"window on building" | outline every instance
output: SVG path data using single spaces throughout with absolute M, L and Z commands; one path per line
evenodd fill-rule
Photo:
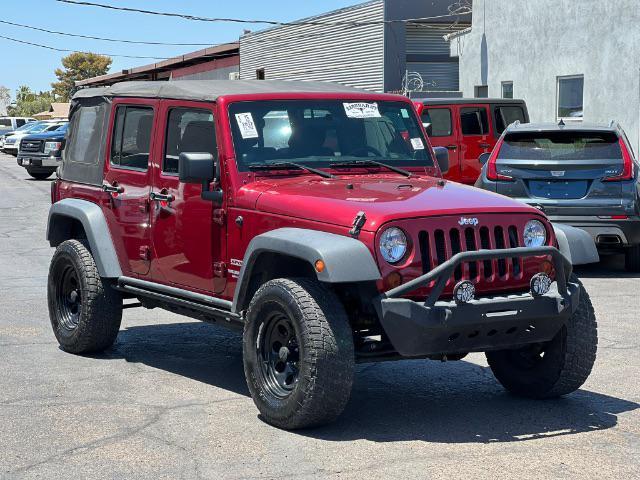
M 264 68 L 260 68 L 256 70 L 256 79 L 259 80 L 265 80 L 265 70 Z
M 516 121 L 525 122 L 524 110 L 519 106 L 497 106 L 494 110 L 495 126 L 496 134 L 499 135 L 504 131 L 507 126 Z
M 175 108 L 170 110 L 167 125 L 165 152 L 162 169 L 164 173 L 177 174 L 179 157 L 180 153 L 211 153 L 215 158 L 217 150 L 213 117 L 211 111 L 203 109 Z
M 444 137 L 452 135 L 452 121 L 450 108 L 430 108 L 425 110 L 422 116 L 422 119 L 425 124 L 429 124 L 427 130 L 430 137 Z
M 574 76 L 558 77 L 557 82 L 557 119 L 574 120 L 578 121 L 583 119 L 583 100 L 584 78 L 583 74 Z
M 111 148 L 111 164 L 124 168 L 142 170 L 147 170 L 149 155 L 153 122 L 153 109 L 149 107 L 127 106 L 121 106 L 117 109 Z
M 486 135 L 489 131 L 487 109 L 482 107 L 461 108 L 461 126 L 463 135 Z
M 513 84 L 512 80 L 507 82 L 502 82 L 502 98 L 509 99 L 513 99 Z
M 475 98 L 488 98 L 488 86 L 486 85 L 483 85 L 479 86 L 475 86 L 474 89 L 474 94 Z

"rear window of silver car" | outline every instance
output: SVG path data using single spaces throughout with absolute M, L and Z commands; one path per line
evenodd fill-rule
M 515 132 L 506 135 L 504 142 L 499 152 L 498 158 L 507 159 L 548 160 L 612 159 L 622 159 L 622 154 L 618 137 L 615 132 L 583 131 L 555 131 L 551 132 Z

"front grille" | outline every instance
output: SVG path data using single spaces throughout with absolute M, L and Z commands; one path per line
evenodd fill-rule
M 490 227 L 484 226 L 479 228 L 471 226 L 457 228 L 437 229 L 432 232 L 423 230 L 418 233 L 418 241 L 423 273 L 427 273 L 449 259 L 456 254 L 465 251 L 476 251 L 482 249 L 492 250 L 496 249 L 513 248 L 520 246 L 520 241 L 518 229 L 515 225 L 504 226 L 498 225 Z M 516 258 L 508 258 L 506 259 L 464 262 L 455 269 L 453 276 L 456 281 L 463 279 L 476 280 L 484 279 L 488 280 L 494 278 L 494 273 L 500 278 L 520 278 L 522 271 L 522 259 Z
M 20 144 L 20 152 L 31 153 L 36 153 L 41 151 L 42 144 L 42 140 L 22 140 Z

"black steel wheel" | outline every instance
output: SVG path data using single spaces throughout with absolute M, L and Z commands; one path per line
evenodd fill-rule
M 326 424 L 338 417 L 343 410 L 350 396 L 354 367 L 354 348 L 351 328 L 342 304 L 332 291 L 315 279 L 278 279 L 267 282 L 256 292 L 247 311 L 243 340 L 244 367 L 248 386 L 254 401 L 265 421 L 272 425 L 287 429 L 298 429 Z
M 577 390 L 587 379 L 595 362 L 597 346 L 597 325 L 593 308 L 587 292 L 576 277 L 572 275 L 570 282 L 580 284 L 580 294 L 579 305 L 574 313 L 551 341 L 544 343 L 532 344 L 520 348 L 487 352 L 486 355 L 489 365 L 498 381 L 509 391 L 518 395 L 531 398 L 549 398 L 561 396 Z
M 120 294 L 100 278 L 94 259 L 84 244 L 77 240 L 67 240 L 58 246 L 51 262 L 48 280 L 48 303 L 50 319 L 55 335 L 63 350 L 73 353 L 89 353 L 102 351 L 112 345 L 116 338 L 120 327 L 122 312 L 122 299 Z

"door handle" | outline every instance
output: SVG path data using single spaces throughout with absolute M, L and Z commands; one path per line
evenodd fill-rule
M 149 196 L 149 197 L 152 201 L 156 201 L 163 202 L 167 204 L 170 203 L 175 200 L 175 196 L 171 194 L 167 193 L 166 189 L 161 191 L 162 192 L 151 192 Z
M 491 147 L 491 145 L 487 143 L 480 143 L 479 146 L 481 148 L 486 149 Z
M 119 194 L 124 192 L 124 187 L 120 186 L 115 182 L 111 185 L 107 184 L 103 184 L 101 189 L 105 192 L 112 194 Z
M 455 150 L 457 149 L 457 145 L 455 145 L 451 144 L 453 145 L 448 145 L 444 148 L 447 148 L 449 150 Z

